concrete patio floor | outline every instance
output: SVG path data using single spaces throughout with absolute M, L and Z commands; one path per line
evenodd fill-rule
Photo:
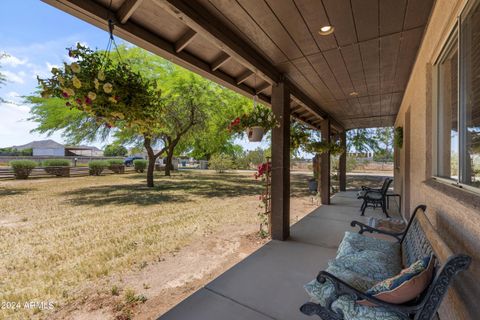
M 321 206 L 291 227 L 291 238 L 287 241 L 271 241 L 236 265 L 177 305 L 158 319 L 163 320 L 259 320 L 274 319 L 278 320 L 313 319 L 300 313 L 299 307 L 309 299 L 302 286 L 314 278 L 320 270 L 325 269 L 329 260 L 335 256 L 337 248 L 347 230 L 354 230 L 349 226 L 352 220 L 365 221 L 369 216 L 384 217 L 380 209 L 367 209 L 365 217 L 360 217 L 360 201 L 356 199 L 354 191 L 337 193 L 332 199 L 332 204 L 328 206 Z M 390 214 L 398 217 L 395 205 L 392 200 Z

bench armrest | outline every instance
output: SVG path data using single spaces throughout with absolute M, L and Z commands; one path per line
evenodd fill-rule
M 365 186 L 361 186 L 361 190 L 364 191 L 381 191 L 381 188 L 373 188 Z
M 347 283 L 326 271 L 320 271 L 317 277 L 317 281 L 320 283 L 324 283 L 328 278 L 334 286 L 335 290 L 335 296 L 332 301 L 329 302 L 329 307 L 331 310 L 331 303 L 343 295 L 347 295 L 351 296 L 354 300 L 367 300 L 372 303 L 378 306 L 383 307 L 391 311 L 397 312 L 399 316 L 405 317 L 405 319 L 408 319 L 408 315 L 417 311 L 423 306 L 421 304 L 409 305 L 394 304 L 383 301 L 371 296 L 367 295 L 363 292 L 356 289 Z
M 358 226 L 360 227 L 359 234 L 363 234 L 365 231 L 371 233 L 375 233 L 387 235 L 393 237 L 399 242 L 400 242 L 405 232 L 405 231 L 401 232 L 397 232 L 397 233 L 379 229 L 375 228 L 372 227 L 361 222 L 355 220 L 350 223 L 351 227 L 355 227 Z

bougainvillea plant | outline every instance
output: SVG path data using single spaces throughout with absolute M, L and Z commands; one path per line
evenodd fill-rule
M 228 131 L 236 133 L 243 133 L 246 129 L 254 127 L 262 127 L 266 131 L 267 131 L 279 126 L 279 124 L 274 115 L 271 109 L 260 105 L 256 105 L 251 112 L 236 118 L 232 121 L 228 127 Z
M 104 125 L 110 128 L 120 126 L 131 129 L 140 134 L 145 134 L 153 131 L 158 125 L 158 111 L 161 104 L 161 91 L 156 82 L 146 79 L 136 72 L 132 71 L 128 64 L 120 61 L 114 61 L 105 51 L 94 51 L 78 43 L 76 47 L 68 49 L 68 55 L 75 62 L 69 63 L 64 63 L 62 67 L 51 69 L 52 77 L 44 79 L 38 78 L 38 81 L 42 88 L 42 98 L 57 97 L 65 99 L 65 106 L 71 109 L 75 108 L 85 112 L 100 125 Z
M 257 214 L 260 220 L 260 224 L 259 233 L 262 238 L 265 238 L 269 236 L 269 229 L 270 217 L 269 219 L 270 211 L 270 188 L 269 181 L 267 181 L 266 186 L 263 192 L 259 195 L 259 199 L 261 202 L 259 206 L 260 211 Z M 260 179 L 265 182 L 270 176 L 271 172 L 271 163 L 268 161 L 257 166 L 257 171 L 254 175 L 255 179 Z

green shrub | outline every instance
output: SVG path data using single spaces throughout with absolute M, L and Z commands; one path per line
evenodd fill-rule
M 44 161 L 43 160 L 42 164 L 46 173 L 54 175 L 58 177 L 69 177 L 70 175 L 70 170 L 71 162 L 67 159 L 49 159 Z
M 125 168 L 124 161 L 121 159 L 110 159 L 106 161 L 109 163 L 108 169 L 114 172 L 115 173 L 123 173 L 125 172 Z
M 233 168 L 234 164 L 231 156 L 224 154 L 214 154 L 210 159 L 208 163 L 210 169 L 216 170 L 217 172 L 221 173 L 225 172 L 225 171 Z
M 45 167 L 66 167 L 71 166 L 71 161 L 67 159 L 49 159 L 43 161 L 42 164 Z
M 109 167 L 109 163 L 107 161 L 103 160 L 93 160 L 89 162 L 89 174 L 91 175 L 100 176 L 104 169 L 105 169 Z
M 147 167 L 148 162 L 146 161 L 148 160 L 139 159 L 137 159 L 133 161 L 134 168 L 136 172 L 138 172 L 143 173 Z
M 30 160 L 14 160 L 9 163 L 13 170 L 16 179 L 27 179 L 31 172 L 37 165 L 38 164 L 34 161 Z
M 107 160 L 106 160 L 109 164 L 110 165 L 124 165 L 124 160 L 120 159 L 109 159 Z

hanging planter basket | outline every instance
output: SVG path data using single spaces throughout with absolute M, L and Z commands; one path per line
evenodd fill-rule
M 246 132 L 249 140 L 251 142 L 259 142 L 262 140 L 264 133 L 264 128 L 259 126 L 253 126 L 255 127 L 247 128 Z

